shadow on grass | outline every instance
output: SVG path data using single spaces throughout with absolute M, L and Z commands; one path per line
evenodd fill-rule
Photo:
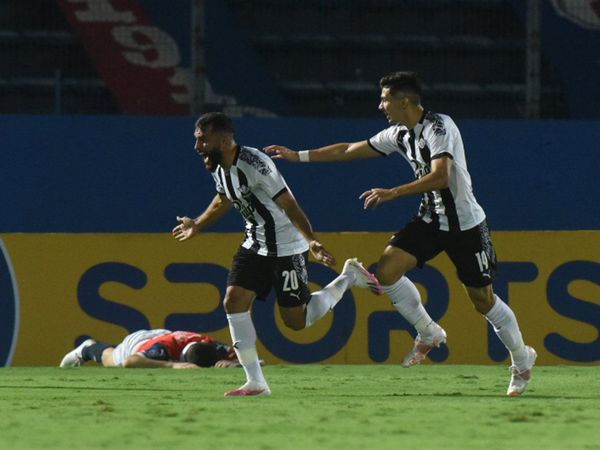
M 452 392 L 450 393 L 400 393 L 378 394 L 335 394 L 325 393 L 322 395 L 331 398 L 372 398 L 395 397 L 406 397 L 413 398 L 417 397 L 434 398 L 449 398 L 453 397 L 460 398 L 471 398 L 475 399 L 480 398 L 484 399 L 495 398 L 502 398 L 511 399 L 504 395 L 500 395 L 496 392 L 491 392 L 488 394 L 477 394 Z M 531 393 L 527 393 L 519 397 L 513 397 L 514 401 L 519 401 L 524 399 L 565 400 L 600 400 L 600 395 L 577 396 L 548 395 Z
M 0 389 L 12 389 L 35 390 L 42 390 L 46 389 L 59 390 L 77 390 L 100 391 L 126 391 L 131 392 L 135 391 L 140 392 L 189 392 L 189 388 L 174 389 L 156 388 L 143 388 L 127 386 L 121 387 L 101 387 L 79 386 L 55 386 L 51 385 L 39 386 L 30 386 L 12 385 L 10 386 L 0 386 Z

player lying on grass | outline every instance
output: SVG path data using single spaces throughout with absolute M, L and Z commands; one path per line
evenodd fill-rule
M 116 347 L 112 345 L 90 339 L 86 340 L 73 350 L 65 355 L 60 364 L 62 368 L 79 366 L 88 361 L 94 361 L 105 367 L 148 368 L 163 368 L 186 369 L 204 367 L 212 367 L 223 368 L 240 366 L 233 348 L 206 335 L 185 331 L 172 331 L 164 329 L 153 329 L 151 330 L 140 330 L 129 335 Z

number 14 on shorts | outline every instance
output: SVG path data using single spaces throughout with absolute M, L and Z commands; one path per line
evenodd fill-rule
M 479 267 L 481 273 L 486 273 L 489 269 L 489 264 L 487 256 L 485 252 L 483 251 L 475 253 Z

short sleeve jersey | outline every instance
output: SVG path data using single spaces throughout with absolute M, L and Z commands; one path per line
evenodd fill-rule
M 308 244 L 302 235 L 292 223 L 285 212 L 274 201 L 281 195 L 290 190 L 281 174 L 271 159 L 261 151 L 248 147 L 238 146 L 233 164 L 228 170 L 220 166 L 212 173 L 218 193 L 227 197 L 245 220 L 245 239 L 241 246 L 263 256 L 288 256 L 308 251 Z
M 441 230 L 446 231 L 466 230 L 474 227 L 485 219 L 485 213 L 476 200 L 472 190 L 471 179 L 468 171 L 462 139 L 457 126 L 449 116 L 425 111 L 420 121 L 412 130 L 402 125 L 393 125 L 370 138 L 368 142 L 373 149 L 385 156 L 395 152 L 400 153 L 411 165 L 417 180 L 431 172 L 431 162 L 438 158 L 447 157 L 453 160 L 448 188 L 427 192 L 423 194 L 417 217 L 428 223 L 432 223 Z
M 215 340 L 209 336 L 193 332 L 183 331 L 175 331 L 164 335 L 156 337 L 146 341 L 136 349 L 136 353 L 139 353 L 152 359 L 156 359 L 172 361 L 180 361 L 182 352 L 188 344 L 199 342 L 209 344 L 214 344 L 217 348 L 222 350 L 224 355 L 227 355 L 222 359 L 231 359 L 236 356 L 234 350 L 229 346 Z M 157 349 L 159 349 L 160 355 L 155 355 Z M 148 354 L 151 348 L 153 354 Z

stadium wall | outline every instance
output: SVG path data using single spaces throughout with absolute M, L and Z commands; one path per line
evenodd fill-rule
M 89 117 L 4 117 L 0 124 L 4 141 L 0 174 L 0 365 L 55 365 L 66 351 L 87 336 L 118 343 L 127 332 L 146 327 L 197 329 L 229 342 L 228 330 L 220 301 L 231 256 L 241 239 L 241 220 L 232 213 L 217 227 L 188 243 L 177 243 L 168 235 L 177 214 L 198 214 L 215 191 L 192 147 L 193 119 Z M 592 364 L 600 361 L 600 215 L 595 173 L 599 165 L 600 122 L 495 122 L 461 121 L 476 194 L 488 212 L 501 263 L 496 290 L 517 312 L 527 341 L 538 349 L 541 364 L 571 363 Z M 412 173 L 400 158 L 389 157 L 355 163 L 328 165 L 279 165 L 323 239 L 341 261 L 354 255 L 373 265 L 391 233 L 412 216 L 418 203 L 418 198 L 387 204 L 375 211 L 363 211 L 357 195 L 369 187 L 394 185 L 411 179 Z M 310 330 L 295 333 L 284 328 L 272 301 L 254 305 L 261 355 L 269 362 L 396 363 L 412 343 L 406 324 L 385 299 L 355 288 L 338 306 L 335 313 Z M 433 317 L 449 330 L 449 343 L 430 355 L 433 361 L 456 363 L 494 363 L 507 357 L 496 337 L 469 304 L 446 257 L 441 255 L 423 269 L 411 272 Z M 300 148 L 367 138 L 386 125 L 381 121 L 329 121 L 305 119 L 249 119 L 237 121 L 239 143 L 260 147 L 276 142 Z M 312 263 L 309 275 L 315 289 L 335 276 L 331 269 Z

